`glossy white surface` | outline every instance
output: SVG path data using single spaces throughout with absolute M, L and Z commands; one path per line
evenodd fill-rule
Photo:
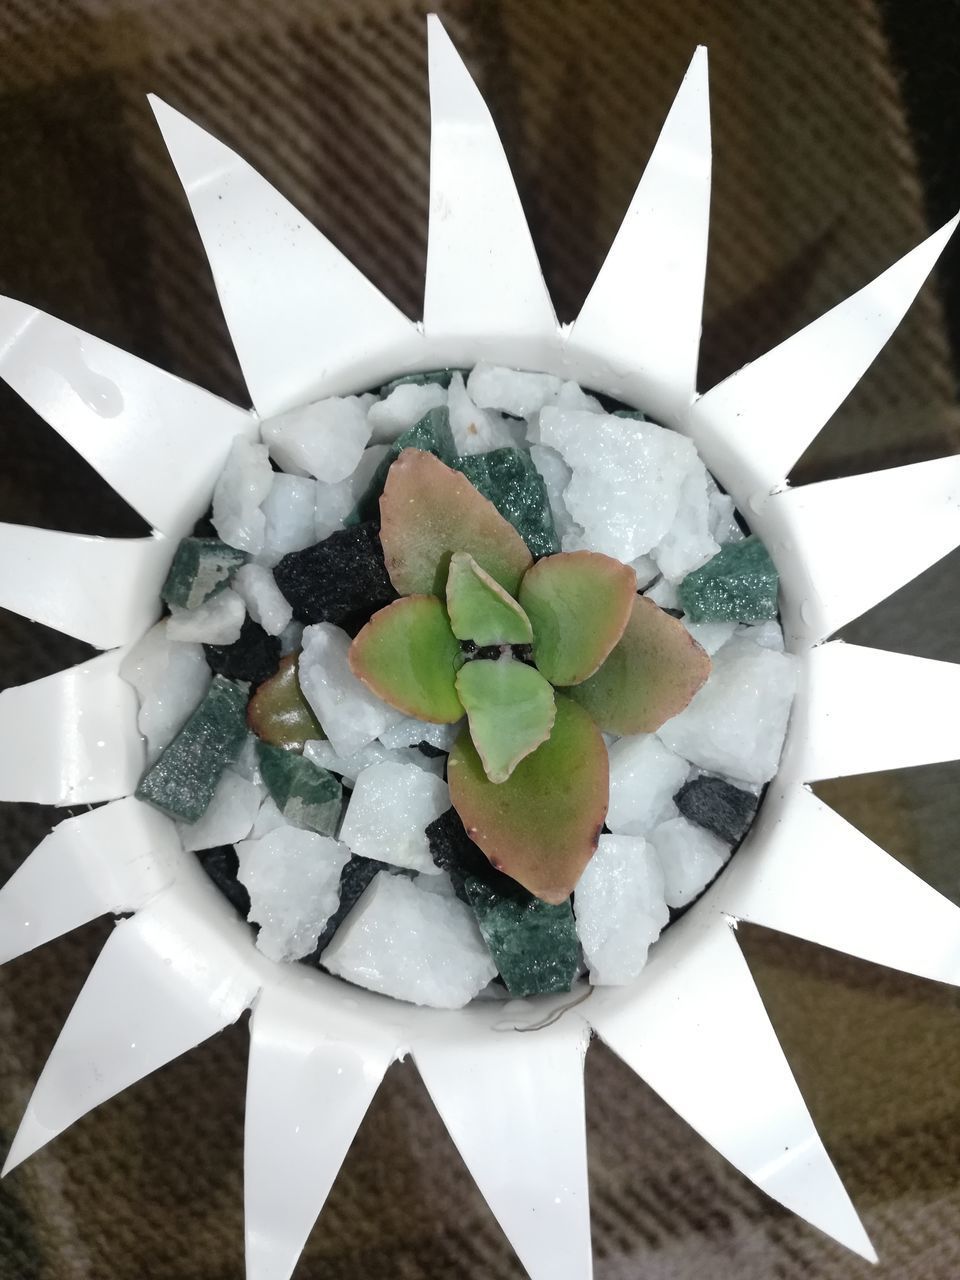
M 700 46 L 695 53 L 619 231 L 569 336 L 570 349 L 582 354 L 601 377 L 590 382 L 645 408 L 653 417 L 672 422 L 685 415 L 695 396 L 708 235 L 711 180 L 711 143 L 706 49 Z
M 247 1280 L 289 1280 L 309 1234 L 395 1050 L 395 1040 L 388 1030 L 380 1032 L 348 1007 L 350 999 L 319 1001 L 315 985 L 293 972 L 288 983 L 277 982 L 263 992 L 252 1016 L 245 1127 L 245 1201 Z
M 329 384 L 349 373 L 354 386 L 363 386 L 385 356 L 395 351 L 396 368 L 404 366 L 403 348 L 416 333 L 415 327 L 339 250 L 239 156 L 153 94 L 150 101 L 188 199 L 212 269 L 220 301 L 253 403 L 261 417 L 268 417 L 318 398 Z
M 66 805 L 116 799 L 133 793 L 146 762 L 143 741 L 136 727 L 137 699 L 134 690 L 117 672 L 127 650 L 116 649 L 69 669 L 22 686 L 9 688 L 0 693 L 0 801 L 26 801 L 44 804 Z
M 0 963 L 4 963 L 105 913 L 136 911 L 172 883 L 183 854 L 174 824 L 155 809 L 132 798 L 125 798 L 60 822 L 0 889 Z
M 792 786 L 767 798 L 759 827 L 731 863 L 714 896 L 717 906 L 733 911 L 737 917 L 877 963 L 932 980 L 960 985 L 960 909 L 891 857 L 806 789 Z
M 784 595 L 782 617 L 785 633 L 804 643 L 818 643 L 905 584 L 960 544 L 960 455 L 789 489 L 770 496 L 763 513 L 774 530 L 769 548 L 777 561 L 787 559 L 797 567 L 794 589 Z
M 731 924 L 705 899 L 684 918 L 689 927 L 665 933 L 637 984 L 629 990 L 597 989 L 588 1014 L 600 1037 L 708 1142 L 770 1196 L 866 1258 L 876 1260 L 872 1246 L 824 1148 L 787 1063 L 738 944 Z
M 768 493 L 783 482 L 793 465 L 858 382 L 897 327 L 957 226 L 959 214 L 866 286 L 760 358 L 741 369 L 702 396 L 690 411 L 689 429 L 709 468 L 719 475 L 730 472 L 734 482 L 726 486 L 746 512 L 751 498 Z
M 803 782 L 960 759 L 960 665 L 876 650 L 835 641 L 811 650 L 801 668 L 801 686 L 796 701 L 780 774 L 782 779 Z
M 412 1053 L 427 1088 L 459 1152 L 532 1280 L 588 1280 L 592 1273 L 582 1066 L 590 1033 L 575 1013 L 537 1031 L 512 1031 L 510 1013 L 518 1005 L 536 1013 L 539 1002 L 517 1001 L 502 1005 L 492 1027 L 485 1019 L 454 1014 L 447 1018 L 422 1018 Z
M 177 542 L 157 536 L 138 539 L 108 539 L 0 523 L 0 608 L 6 608 L 100 648 L 109 649 L 136 641 L 158 617 L 162 608 L 159 596 Z
M 38 413 L 154 528 L 173 537 L 181 537 L 208 506 L 210 493 L 235 435 L 256 430 L 251 414 L 128 353 L 24 303 L 0 295 L 0 375 Z
M 237 940 L 248 931 L 210 885 L 195 884 L 194 877 L 203 875 L 198 864 L 183 879 L 180 893 L 165 893 L 134 916 L 119 923 L 100 954 L 70 1014 L 39 1079 L 3 1169 L 7 1173 L 91 1109 L 235 1021 L 251 1003 L 259 988 L 258 972 L 252 963 L 238 962 Z
M 558 325 L 501 141 L 486 105 L 437 16 L 427 18 L 428 34 L 431 122 L 429 231 L 424 304 L 424 331 L 428 341 L 434 334 L 465 335 L 479 355 L 491 341 L 500 349 L 504 338 L 514 334 L 524 342 L 541 335 L 545 346 L 553 345 Z

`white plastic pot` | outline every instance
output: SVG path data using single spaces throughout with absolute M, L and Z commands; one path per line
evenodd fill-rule
M 205 509 L 233 436 L 256 431 L 257 418 L 22 303 L 0 299 L 0 374 L 155 527 L 153 537 L 120 542 L 0 525 L 0 603 L 107 650 L 83 666 L 0 694 L 0 799 L 58 804 L 110 803 L 59 825 L 0 892 L 0 959 L 7 960 L 102 913 L 127 911 L 98 958 L 43 1072 L 7 1161 L 8 1171 L 92 1108 L 253 1009 L 246 1128 L 247 1259 L 249 1280 L 287 1280 L 387 1065 L 411 1053 L 455 1143 L 527 1270 L 537 1280 L 587 1280 L 591 1273 L 582 1064 L 592 1032 L 601 1037 L 716 1149 L 772 1197 L 867 1258 L 873 1249 L 820 1141 L 736 942 L 737 921 L 750 920 L 928 978 L 960 983 L 960 912 L 824 806 L 805 785 L 816 779 L 960 757 L 959 697 L 960 668 L 827 641 L 832 632 L 960 543 L 960 458 L 790 490 L 784 477 L 890 336 L 948 239 L 956 219 L 852 298 L 702 397 L 695 388 L 707 239 L 711 162 L 705 50 L 697 51 L 610 254 L 575 324 L 558 326 L 501 145 L 485 104 L 436 18 L 429 23 L 432 127 L 430 226 L 424 322 L 411 323 L 278 193 L 227 148 L 159 100 L 153 105 L 203 238 L 257 415 L 267 416 L 327 394 L 364 390 L 402 372 L 491 361 L 559 374 L 638 406 L 689 436 L 768 546 L 782 576 L 784 626 L 803 673 L 781 769 L 744 846 L 708 894 L 656 946 L 641 979 L 628 989 L 600 989 L 553 1020 L 571 996 L 472 1006 L 456 1014 L 416 1008 L 350 987 L 315 970 L 269 963 L 162 816 L 130 797 L 144 765 L 134 693 L 117 675 L 121 657 L 159 614 L 158 590 L 178 540 Z M 479 1099 L 476 1081 L 496 1077 L 496 1105 Z

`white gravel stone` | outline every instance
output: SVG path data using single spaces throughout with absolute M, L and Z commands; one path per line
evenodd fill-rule
M 373 765 L 387 761 L 398 764 L 415 766 L 438 777 L 442 776 L 445 760 L 441 757 L 429 757 L 414 748 L 388 749 L 378 741 L 371 742 L 348 757 L 339 756 L 329 740 L 311 740 L 304 745 L 304 756 L 319 767 L 326 769 L 343 777 L 345 781 L 353 783 L 363 770 Z
M 797 679 L 796 660 L 791 655 L 764 648 L 746 639 L 733 638 L 714 656 L 712 674 L 687 707 L 660 728 L 657 735 L 666 746 L 704 769 L 749 782 L 762 783 L 772 778 L 777 769 Z
M 258 839 L 279 828 L 294 825 L 287 822 L 272 797 L 267 795 L 263 800 L 250 833 L 251 839 Z
M 401 714 L 373 694 L 350 670 L 348 656 L 351 640 L 345 631 L 329 623 L 319 623 L 304 629 L 302 640 L 303 647 L 298 666 L 301 689 L 338 755 L 349 756 L 378 737 L 387 729 L 403 718 Z
M 188 852 L 213 848 L 242 840 L 249 835 L 261 805 L 262 788 L 232 770 L 226 770 L 218 783 L 208 808 L 198 821 L 192 824 L 177 823 L 178 830 L 183 848 Z
M 336 530 L 342 527 L 347 516 L 351 513 L 366 490 L 376 469 L 389 451 L 388 445 L 374 445 L 365 449 L 356 469 L 351 476 L 335 484 L 328 484 L 318 481 L 316 487 L 315 521 L 313 542 L 322 541 Z
M 304 627 L 302 623 L 293 619 L 283 630 L 280 635 L 281 655 L 286 656 L 300 649 Z
M 664 609 L 681 609 L 677 585 L 671 582 L 665 577 L 661 577 L 643 592 L 643 596 L 650 599 L 660 607 Z
M 232 581 L 232 587 L 245 603 L 248 612 L 253 621 L 259 624 L 268 635 L 279 636 L 292 620 L 292 608 L 278 588 L 271 570 L 263 565 L 251 563 L 238 570 Z
M 658 826 L 649 839 L 658 856 L 663 871 L 666 903 L 669 907 L 680 908 L 692 901 L 712 880 L 730 857 L 730 849 L 714 834 L 682 817 L 677 817 Z
M 685 616 L 681 621 L 689 633 L 701 646 L 708 654 L 713 655 L 729 640 L 737 629 L 737 623 L 730 621 L 709 621 L 696 623 L 688 620 Z
M 212 522 L 220 538 L 230 545 L 255 555 L 262 551 L 266 524 L 264 514 L 260 509 L 274 482 L 274 473 L 270 465 L 266 446 L 239 436 L 233 443 L 225 465 L 216 483 L 212 501 Z
M 448 402 L 451 429 L 458 454 L 469 455 L 483 453 L 497 448 L 516 446 L 516 437 L 508 425 L 498 413 L 477 407 L 468 394 L 461 374 L 457 371 L 452 377 L 448 393 Z
M 689 768 L 687 761 L 665 747 L 654 734 L 622 737 L 609 748 L 610 780 L 610 798 L 606 824 L 614 834 L 645 836 L 664 820 L 677 812 L 673 798 L 688 776 Z
M 557 451 L 544 445 L 532 444 L 529 451 L 531 459 L 544 481 L 556 530 L 564 551 L 580 549 L 584 531 L 572 518 L 566 506 L 563 496 L 572 476 L 571 470 Z
M 643 838 L 605 834 L 600 837 L 597 850 L 585 869 L 575 890 L 574 907 L 577 929 L 593 985 L 623 985 L 634 980 L 644 968 L 650 946 L 658 937 L 669 917 L 664 892 L 664 877 L 656 851 Z
M 200 644 L 170 640 L 166 621 L 161 621 L 148 631 L 133 647 L 120 666 L 120 675 L 136 689 L 140 704 L 137 725 L 146 742 L 147 763 L 152 763 L 175 736 L 202 700 L 213 677 Z
M 259 754 L 259 737 L 249 732 L 237 758 L 231 767 L 236 773 L 259 786 L 263 783 Z
M 452 724 L 437 724 L 403 716 L 380 734 L 379 739 L 383 746 L 392 749 L 415 746 L 424 741 L 440 750 L 449 752 L 460 733 L 463 721 Z
M 653 551 L 653 556 L 665 577 L 673 583 L 678 583 L 691 572 L 703 565 L 719 552 L 720 547 L 709 531 L 709 507 L 707 491 L 707 472 L 698 459 L 684 479 L 681 487 L 680 502 L 676 516 L 665 536 Z
M 554 406 L 597 414 L 601 414 L 605 412 L 599 400 L 584 391 L 575 381 L 565 381 L 551 401 Z
M 651 423 L 548 406 L 540 414 L 541 442 L 559 451 L 573 472 L 563 498 L 573 520 L 582 527 L 588 547 L 628 563 L 657 546 L 668 532 L 678 513 L 683 483 L 690 471 L 700 464 L 693 442 L 684 436 Z
M 367 420 L 371 433 L 370 437 L 371 443 L 391 443 L 401 434 L 415 424 L 431 409 L 447 404 L 447 391 L 437 384 L 409 384 L 399 385 L 386 398 L 373 403 L 368 412 Z
M 313 479 L 297 475 L 277 474 L 272 488 L 261 508 L 265 518 L 265 526 L 263 546 L 257 558 L 259 562 L 269 567 L 275 566 L 286 554 L 303 549 L 316 541 L 314 530 L 318 484 Z
M 783 631 L 778 621 L 772 619 L 761 623 L 752 625 L 741 625 L 736 628 L 736 637 L 748 640 L 762 647 L 783 652 L 785 647 Z
M 442 897 L 452 898 L 456 897 L 456 891 L 451 878 L 447 872 L 441 870 L 439 874 L 417 875 L 415 881 L 418 887 L 425 892 L 432 893 Z
M 743 540 L 745 535 L 734 517 L 735 506 L 733 500 L 729 495 L 722 493 L 713 478 L 708 474 L 707 482 L 709 513 L 709 530 L 711 535 L 719 545 Z
M 331 972 L 365 988 L 417 1004 L 440 1008 L 462 1008 L 496 976 L 496 967 L 469 908 L 457 899 L 426 891 L 415 880 L 381 871 L 372 881 L 322 954 L 323 965 Z
M 167 622 L 168 639 L 218 645 L 230 645 L 239 638 L 246 613 L 244 601 L 231 588 L 227 588 L 194 609 L 188 610 L 175 605 L 171 606 L 171 614 Z
M 513 370 L 505 367 L 479 362 L 469 374 L 466 385 L 469 396 L 479 407 L 499 410 L 519 418 L 527 418 L 548 404 L 561 390 L 564 380 L 548 374 Z
M 260 925 L 256 946 L 269 958 L 278 961 L 297 960 L 313 951 L 325 923 L 338 907 L 340 873 L 351 855 L 346 846 L 330 838 L 290 826 L 275 829 L 259 839 L 243 841 L 235 845 L 239 864 L 238 877 L 250 894 L 251 906 L 247 919 Z
M 385 761 L 368 767 L 358 775 L 347 809 L 340 835 L 353 853 L 430 875 L 439 873 L 430 853 L 425 827 L 450 808 L 449 789 L 445 781 L 413 765 Z
M 337 482 L 349 476 L 355 469 L 371 434 L 365 404 L 356 396 L 326 398 L 265 421 L 261 425 L 262 440 L 268 445 L 272 457 L 284 471 L 302 476 L 309 475 L 329 483 Z
M 644 555 L 637 558 L 630 563 L 636 574 L 638 590 L 642 591 L 653 583 L 656 578 L 661 575 L 655 560 L 650 556 Z

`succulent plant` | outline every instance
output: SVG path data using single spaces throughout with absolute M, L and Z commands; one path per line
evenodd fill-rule
M 567 899 L 597 846 L 608 804 L 609 769 L 602 731 L 618 734 L 650 732 L 684 708 L 709 675 L 710 659 L 678 621 L 638 594 L 633 570 L 608 556 L 586 551 L 549 555 L 535 562 L 519 533 L 463 474 L 429 453 L 406 447 L 389 468 L 380 501 L 381 539 L 387 572 L 400 598 L 376 612 L 354 639 L 349 656 L 352 672 L 382 699 L 408 715 L 436 723 L 467 721 L 449 757 L 450 798 L 471 838 L 494 866 L 548 903 Z

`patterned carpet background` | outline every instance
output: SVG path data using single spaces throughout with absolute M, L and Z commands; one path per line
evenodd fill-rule
M 424 5 L 413 0 L 0 0 L 0 291 L 30 301 L 223 395 L 246 396 L 197 236 L 144 96 L 153 90 L 239 149 L 412 316 L 421 307 L 426 228 L 428 140 Z M 695 44 L 710 45 L 715 161 L 713 215 L 700 386 L 709 386 L 863 284 L 926 234 L 925 196 L 885 28 L 872 0 L 644 0 L 438 0 L 435 5 L 482 86 L 506 143 L 561 319 L 573 318 L 609 245 Z M 706 1147 L 609 1053 L 594 1045 L 586 1067 L 597 1280 L 953 1280 L 960 1272 L 960 1002 L 957 994 L 757 930 L 743 930 L 748 958 L 818 1124 L 883 1259 L 874 1270 L 777 1208 Z M 242 1128 L 247 1030 L 242 1023 L 89 1116 L 0 1186 L 0 1280 L 239 1280 L 242 1275 Z M 297 1271 L 298 1280 L 516 1280 L 522 1273 L 442 1128 L 410 1063 L 390 1070 Z M 955 452 L 960 438 L 954 366 L 936 286 L 927 286 L 896 337 L 796 470 L 799 482 Z M 140 521 L 12 394 L 0 387 L 0 513 L 3 519 L 85 532 L 137 534 Z M 0 974 L 0 1148 L 7 1145 L 58 1030 L 111 926 L 102 921 L 14 963 Z M 817 790 L 851 820 L 960 903 L 958 767 L 948 766 L 825 784 Z M 859 642 L 960 661 L 960 561 L 953 556 L 843 633 Z M 85 647 L 4 614 L 0 618 L 3 685 L 35 679 L 83 657 Z M 53 811 L 7 806 L 0 814 L 0 876 L 9 874 L 51 826 Z M 477 1105 L 496 1108 L 497 1081 L 484 1081 Z M 951 249 L 942 268 L 956 280 L 960 250 Z

